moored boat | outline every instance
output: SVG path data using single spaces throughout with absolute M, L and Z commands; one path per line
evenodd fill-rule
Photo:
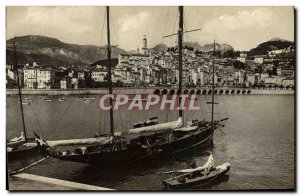
M 46 102 L 49 102 L 53 101 L 49 98 L 42 99 Z
M 18 102 L 21 103 L 23 105 L 30 105 L 30 102 L 26 101 L 21 101 L 23 102 Z
M 26 97 L 25 99 L 27 102 L 31 102 L 34 101 L 30 98 Z
M 92 100 L 86 99 L 88 100 L 83 100 L 84 103 L 90 104 L 94 101 Z
M 184 174 L 178 175 L 165 180 L 163 180 L 163 184 L 165 185 L 167 189 L 177 189 L 190 187 L 204 185 L 212 182 L 225 175 L 230 169 L 230 163 L 226 162 L 216 167 L 212 167 L 210 171 L 205 173 L 206 172 L 202 172 L 196 173 L 197 171 L 192 172 L 188 172 Z
M 57 100 L 61 102 L 65 101 L 65 98 L 60 98 Z

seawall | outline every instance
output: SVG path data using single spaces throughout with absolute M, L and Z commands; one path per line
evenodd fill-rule
M 108 90 L 104 88 L 100 89 L 67 89 L 63 90 L 53 89 L 21 89 L 22 94 L 27 95 L 60 95 L 58 94 L 65 95 L 84 95 L 88 94 L 92 95 L 107 94 Z M 222 95 L 251 95 L 285 95 L 294 94 L 294 90 L 270 89 L 254 89 L 232 88 L 215 88 L 215 94 Z M 178 90 L 174 88 L 116 88 L 113 90 L 114 94 L 170 94 L 174 94 L 178 93 Z M 212 90 L 207 88 L 183 88 L 183 94 L 188 94 L 207 95 L 212 94 Z M 6 89 L 6 95 L 18 95 L 18 89 Z

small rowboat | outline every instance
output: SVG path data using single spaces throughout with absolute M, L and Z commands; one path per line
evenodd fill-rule
M 227 162 L 223 164 L 216 167 L 211 168 L 211 170 L 207 173 L 200 172 L 194 173 L 187 173 L 175 176 L 165 180 L 163 180 L 163 184 L 165 185 L 167 189 L 177 189 L 189 187 L 202 185 L 207 184 L 218 179 L 219 178 L 225 175 L 230 169 L 230 163 Z
M 49 98 L 45 98 L 44 101 L 46 102 L 50 102 L 53 101 Z
M 22 105 L 29 105 L 31 103 L 27 101 L 22 101 Z M 20 102 L 19 101 L 19 103 L 20 103 Z
M 65 98 L 60 98 L 57 100 L 61 102 L 65 101 Z
M 29 98 L 25 98 L 26 102 L 32 102 L 33 100 Z
M 86 100 L 85 100 L 82 102 L 89 104 L 90 104 L 94 101 L 88 99 Z

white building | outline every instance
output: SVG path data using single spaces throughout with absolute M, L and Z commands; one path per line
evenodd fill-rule
M 255 57 L 254 62 L 255 63 L 259 64 L 263 64 L 264 60 L 264 58 L 262 57 Z
M 16 74 L 13 69 L 13 65 L 7 65 L 7 75 L 10 79 L 15 80 L 16 78 Z
M 36 68 L 32 68 L 24 67 L 23 71 L 24 73 L 24 87 L 28 89 L 35 89 L 37 86 L 37 70 Z
M 238 57 L 237 60 L 243 63 L 246 63 L 246 57 Z
M 239 84 L 243 84 L 244 82 L 245 76 L 244 78 L 245 71 L 243 70 L 238 70 L 240 71 L 236 71 L 235 74 L 235 81 Z
M 287 78 L 282 80 L 282 84 L 285 88 L 286 87 L 294 86 L 294 78 Z
M 72 78 L 71 81 L 71 85 L 73 89 L 78 89 L 78 79 L 76 78 Z
M 55 73 L 54 69 L 50 68 L 41 68 L 36 70 L 37 82 L 37 88 L 40 89 L 49 89 L 53 88 L 54 84 L 54 81 Z
M 60 89 L 67 89 L 67 81 L 65 80 L 61 80 L 60 83 Z
M 83 71 L 78 71 L 78 78 L 81 79 L 85 79 L 85 72 Z
M 107 71 L 106 69 L 96 68 L 95 69 L 91 71 L 91 76 L 92 80 L 94 80 L 96 82 L 102 82 L 106 80 Z
M 260 79 L 263 80 L 268 77 L 269 77 L 269 74 L 267 73 L 261 73 L 260 75 Z
M 283 78 L 280 76 L 272 76 L 264 78 L 264 82 L 270 84 L 282 85 Z

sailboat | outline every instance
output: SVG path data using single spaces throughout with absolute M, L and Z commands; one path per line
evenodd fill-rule
M 10 140 L 6 143 L 6 147 L 8 156 L 9 159 L 13 159 L 22 154 L 23 155 L 28 152 L 32 151 L 36 149 L 37 145 L 35 145 L 27 146 L 28 143 L 33 142 L 34 142 L 34 138 L 28 138 L 27 135 L 26 129 L 24 116 L 23 105 L 28 105 L 30 100 L 32 101 L 31 99 L 27 98 L 25 98 L 26 102 L 22 100 L 22 96 L 20 84 L 20 80 L 19 76 L 17 59 L 15 42 L 13 42 L 14 50 L 15 64 L 17 80 L 18 88 L 19 102 L 21 110 L 22 121 L 23 129 L 19 137 L 14 138 Z
M 216 120 L 213 119 L 214 112 L 212 108 L 212 118 L 211 122 L 205 121 L 195 121 L 189 126 L 183 126 L 183 111 L 179 109 L 179 116 L 177 120 L 164 123 L 149 123 L 144 126 L 135 126 L 134 128 L 120 132 L 115 132 L 114 127 L 113 109 L 111 106 L 110 113 L 110 134 L 99 136 L 95 138 L 78 139 L 74 139 L 52 142 L 45 142 L 41 137 L 36 134 L 36 138 L 38 142 L 38 146 L 46 152 L 46 154 L 55 158 L 66 161 L 94 164 L 98 166 L 106 166 L 111 167 L 115 165 L 121 165 L 140 162 L 147 160 L 152 161 L 157 160 L 157 156 L 164 158 L 179 152 L 194 148 L 201 145 L 212 141 L 214 132 L 219 126 L 223 126 L 222 122 L 228 119 Z M 179 10 L 180 18 L 178 34 L 179 56 L 179 91 L 181 94 L 182 88 L 182 63 L 183 23 L 183 7 L 180 5 Z M 107 46 L 108 68 L 108 88 L 109 94 L 113 94 L 112 83 L 111 60 L 110 27 L 109 29 L 109 7 L 106 7 L 107 19 L 107 38 L 108 42 Z M 66 146 L 71 145 L 74 150 L 61 151 L 54 148 L 54 146 Z M 109 105 L 112 106 L 113 101 L 111 97 L 109 99 Z M 211 103 L 214 104 L 214 95 Z

